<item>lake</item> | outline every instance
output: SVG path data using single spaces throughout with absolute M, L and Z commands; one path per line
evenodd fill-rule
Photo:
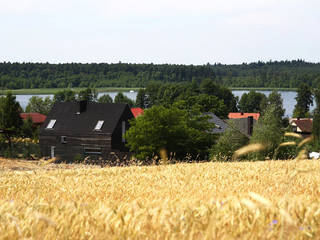
M 295 96 L 296 98 L 297 93 L 294 91 L 279 91 L 281 95 L 283 100 L 283 104 L 286 111 L 285 112 L 285 116 L 291 117 L 293 112 L 294 107 L 296 103 Z M 52 93 L 51 95 L 16 95 L 16 99 L 24 110 L 29 101 L 29 99 L 33 96 L 46 97 L 48 96 L 52 98 L 53 97 Z M 247 90 L 233 90 L 232 93 L 240 99 L 243 94 L 250 92 Z M 137 92 L 123 92 L 123 94 L 133 100 L 135 100 L 137 95 Z M 103 92 L 98 94 L 98 98 L 104 94 L 108 94 L 114 99 L 118 92 Z M 256 91 L 263 93 L 267 96 L 272 92 L 270 91 Z M 315 107 L 315 102 L 313 106 L 310 107 L 312 111 Z

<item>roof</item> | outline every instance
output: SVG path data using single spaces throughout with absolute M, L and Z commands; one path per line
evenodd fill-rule
M 144 112 L 145 111 L 141 108 L 131 108 L 131 111 L 135 118 L 139 117 L 138 116 L 143 114 Z
M 228 116 L 229 119 L 234 119 L 245 118 L 249 118 L 247 117 L 251 116 L 256 120 L 258 120 L 260 116 L 260 113 L 244 113 L 241 112 L 237 113 L 229 113 Z
M 218 117 L 213 113 L 204 113 L 209 116 L 210 116 L 209 122 L 213 123 L 215 124 L 215 128 L 212 131 L 212 133 L 218 134 L 220 133 L 224 133 L 228 127 L 227 123 L 223 120 Z
M 47 116 L 40 113 L 21 113 L 20 115 L 22 119 L 28 119 L 26 118 L 31 117 L 33 123 L 38 124 L 43 124 L 41 123 L 45 122 Z
M 291 124 L 292 125 L 296 126 L 297 128 L 297 132 L 307 133 L 311 133 L 312 132 L 313 120 L 311 119 L 296 119 L 298 120 L 293 120 Z
M 40 134 L 51 135 L 59 134 L 72 135 L 88 135 L 111 134 L 113 133 L 122 115 L 126 112 L 129 119 L 130 118 L 134 118 L 127 104 L 117 103 L 106 103 L 88 102 L 85 106 L 85 110 L 79 113 L 80 107 L 79 109 L 80 104 L 77 102 L 56 102 L 48 115 L 46 120 L 44 124 L 42 125 Z M 52 129 L 46 129 L 50 121 L 51 120 L 56 120 Z M 103 121 L 103 122 L 97 131 L 94 130 L 98 123 L 98 121 Z

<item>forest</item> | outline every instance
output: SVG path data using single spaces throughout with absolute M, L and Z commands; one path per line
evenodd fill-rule
M 74 63 L 55 64 L 45 63 L 14 63 L 6 62 L 0 63 L 0 89 L 25 89 L 48 88 L 62 88 L 89 87 L 93 88 L 108 87 L 145 87 L 150 83 L 156 82 L 163 83 L 186 83 L 194 81 L 199 83 L 204 79 L 210 79 L 220 85 L 227 87 L 248 87 L 287 88 L 297 88 L 301 83 L 305 83 L 311 87 L 318 87 L 320 84 L 320 63 L 311 63 L 300 60 L 292 61 L 277 61 L 246 63 L 235 65 L 227 65 L 218 63 L 214 64 L 197 65 L 149 64 L 109 63 L 92 63 L 88 64 Z

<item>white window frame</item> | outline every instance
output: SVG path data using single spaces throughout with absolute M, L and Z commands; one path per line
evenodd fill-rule
M 97 124 L 95 126 L 94 131 L 101 131 L 101 129 L 104 123 L 104 120 L 98 120 Z
M 47 129 L 53 129 L 56 122 L 56 119 L 51 119 L 48 124 L 46 128 Z

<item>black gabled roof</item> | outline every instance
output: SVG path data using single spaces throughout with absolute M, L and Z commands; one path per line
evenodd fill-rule
M 56 102 L 47 117 L 46 121 L 42 125 L 40 134 L 47 135 L 54 135 L 58 133 L 68 135 L 85 135 L 108 134 L 112 134 L 117 125 L 122 115 L 125 111 L 129 111 L 129 116 L 133 118 L 133 116 L 127 104 L 115 103 L 106 103 L 88 102 L 84 111 L 79 114 L 79 102 Z M 94 131 L 95 126 L 100 119 L 104 121 L 100 131 Z M 56 121 L 53 129 L 46 129 L 51 119 L 55 119 Z

